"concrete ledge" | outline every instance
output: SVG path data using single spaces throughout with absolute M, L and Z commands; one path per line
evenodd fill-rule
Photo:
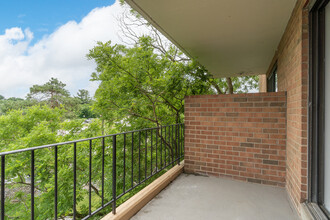
M 115 216 L 111 213 L 102 218 L 102 220 L 128 220 L 134 215 L 142 208 L 160 192 L 168 185 L 178 176 L 183 172 L 184 162 L 181 162 L 180 165 L 177 165 L 158 178 L 149 185 L 143 189 L 124 203 L 118 207 L 117 207 Z

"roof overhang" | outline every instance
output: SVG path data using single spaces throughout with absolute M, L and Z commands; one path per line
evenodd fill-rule
M 196 59 L 203 65 L 216 77 L 262 74 L 266 72 L 278 46 L 296 2 L 296 0 L 125 0 L 131 7 L 137 11 L 171 41 L 189 56 Z

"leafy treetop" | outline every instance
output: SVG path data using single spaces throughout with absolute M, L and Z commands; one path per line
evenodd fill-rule
M 53 108 L 57 107 L 62 103 L 63 103 L 64 98 L 69 97 L 69 93 L 65 88 L 66 84 L 63 83 L 56 78 L 51 78 L 48 82 L 42 85 L 34 85 L 30 88 L 30 92 L 27 96 L 28 99 L 35 99 L 39 101 L 45 101 L 49 103 L 51 108 Z

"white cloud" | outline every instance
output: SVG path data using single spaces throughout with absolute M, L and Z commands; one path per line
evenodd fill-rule
M 29 29 L 23 30 L 17 26 L 6 30 L 4 35 L 0 35 L 0 94 L 7 98 L 13 96 L 20 97 L 24 97 L 32 85 L 37 84 L 42 84 L 48 81 L 51 77 L 55 77 L 67 84 L 67 88 L 70 90 L 71 94 L 75 94 L 78 89 L 88 89 L 93 93 L 98 86 L 94 83 L 89 81 L 91 73 L 95 70 L 95 62 L 86 60 L 86 54 L 96 45 L 97 41 L 106 41 L 110 40 L 114 43 L 122 43 L 118 35 L 120 29 L 117 23 L 117 17 L 123 13 L 124 9 L 117 1 L 114 5 L 106 7 L 93 9 L 81 22 L 70 21 L 60 27 L 50 35 L 45 36 L 39 41 L 33 45 L 30 44 L 34 34 Z

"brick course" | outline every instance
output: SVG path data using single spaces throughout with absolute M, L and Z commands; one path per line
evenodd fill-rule
M 238 94 L 234 95 L 220 95 L 188 96 L 185 100 L 185 172 L 207 175 L 228 177 L 244 181 L 280 186 L 285 186 L 286 168 L 286 92 L 280 92 L 278 93 Z

